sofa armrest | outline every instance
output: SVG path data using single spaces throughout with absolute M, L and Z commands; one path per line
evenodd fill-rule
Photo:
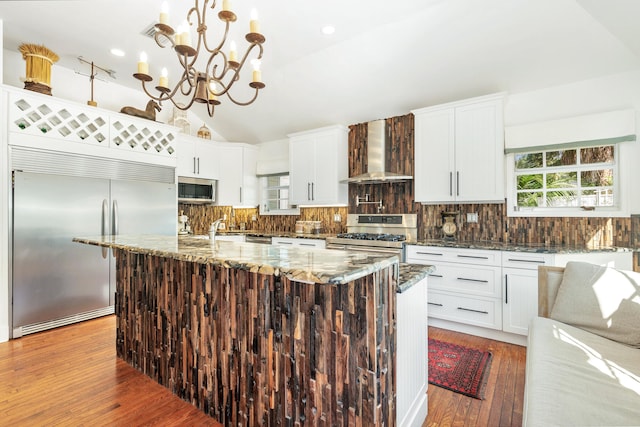
M 548 318 L 556 298 L 559 286 L 560 286 L 564 272 L 564 267 L 558 267 L 538 266 L 538 316 Z

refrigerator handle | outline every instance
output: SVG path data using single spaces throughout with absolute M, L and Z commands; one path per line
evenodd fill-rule
M 118 204 L 117 200 L 113 200 L 113 221 L 112 234 L 114 235 L 118 235 L 119 231 L 118 232 L 119 227 L 118 222 Z
M 112 234 L 114 235 L 118 235 L 118 228 L 119 230 L 118 221 L 118 202 L 114 198 L 113 203 L 112 230 Z M 115 258 L 115 252 L 113 248 L 112 248 L 111 252 L 113 257 Z
M 103 199 L 102 208 L 102 216 L 101 233 L 102 237 L 104 237 L 108 231 L 108 227 L 109 223 L 108 218 L 108 203 L 106 199 Z M 102 247 L 102 257 L 106 259 L 108 255 L 108 248 L 106 247 Z

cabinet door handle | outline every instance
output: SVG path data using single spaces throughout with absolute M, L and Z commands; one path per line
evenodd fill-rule
M 456 195 L 459 196 L 459 190 L 460 184 L 459 186 L 460 180 L 460 175 L 458 170 L 456 173 Z
M 437 303 L 428 302 L 428 305 L 438 306 L 439 307 L 443 307 L 443 304 Z
M 194 155 L 193 160 L 193 172 L 194 174 L 198 173 L 196 171 L 196 158 Z
M 311 183 L 309 182 L 308 181 L 307 197 L 308 200 L 311 200 L 310 193 L 310 189 Z
M 197 161 L 197 174 L 200 174 L 200 159 L 198 156 Z
M 299 244 L 300 246 L 315 247 L 315 244 L 311 243 L 301 243 Z
M 276 242 L 276 244 L 283 245 L 293 245 L 293 243 L 291 242 Z
M 453 181 L 452 172 L 450 172 L 450 196 L 454 195 L 453 194 L 453 184 L 452 179 Z
M 484 311 L 472 309 L 461 307 L 457 307 L 458 310 L 471 312 L 483 314 L 490 314 L 486 311 Z
M 464 281 L 474 282 L 481 283 L 488 283 L 488 280 L 472 279 L 460 277 L 457 277 L 457 280 Z
M 312 201 L 315 200 L 314 187 L 315 185 L 316 184 L 312 182 L 311 185 L 311 199 Z
M 509 258 L 508 261 L 511 262 L 519 262 L 532 263 L 545 264 L 545 261 L 543 260 L 533 260 L 521 259 L 517 259 Z
M 442 278 L 444 276 L 440 275 L 434 274 L 429 274 L 429 278 L 430 277 Z
M 505 275 L 505 304 L 508 304 L 508 275 Z
M 416 254 L 421 255 L 427 255 L 438 256 L 442 256 L 445 255 L 441 253 L 437 253 L 423 252 L 417 251 Z
M 243 199 L 242 194 L 242 187 L 239 188 L 240 203 L 242 203 Z
M 458 253 L 457 257 L 462 258 L 480 259 L 483 259 L 488 260 L 489 258 L 485 256 L 481 256 L 463 255 L 459 255 Z

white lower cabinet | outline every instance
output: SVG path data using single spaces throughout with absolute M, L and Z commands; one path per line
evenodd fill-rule
M 469 324 L 492 329 L 501 329 L 501 312 L 500 301 L 495 298 L 491 298 L 476 296 L 466 296 L 454 293 L 449 293 L 441 292 L 429 289 L 429 316 L 431 317 Z
M 550 255 L 515 252 L 502 252 L 502 267 L 504 294 L 502 306 L 503 316 L 502 330 L 506 332 L 524 335 L 528 335 L 528 326 L 531 320 L 538 314 L 538 266 L 554 265 L 554 256 Z
M 326 248 L 326 241 L 322 239 L 302 238 L 276 237 L 272 237 L 272 245 L 277 245 L 290 246 L 311 248 L 322 249 Z
M 429 279 L 425 278 L 404 292 L 396 295 L 397 330 L 396 364 L 397 377 L 396 412 L 396 425 L 403 427 L 418 427 L 422 426 L 426 418 L 428 410 L 427 390 L 428 384 L 428 318 L 427 291 Z
M 436 266 L 436 270 L 430 274 L 428 282 L 429 293 L 428 300 L 430 317 L 469 324 L 492 329 L 501 329 L 502 325 L 501 294 L 501 272 L 499 252 L 479 250 L 463 250 L 447 248 L 413 246 L 409 245 L 407 249 L 407 263 L 428 264 Z
M 435 265 L 436 269 L 428 278 L 429 293 L 428 297 L 429 319 L 436 319 L 435 325 L 475 334 L 525 345 L 529 322 L 538 314 L 538 266 L 565 266 L 568 261 L 579 261 L 632 270 L 632 252 L 606 252 L 544 253 L 456 248 L 447 248 L 428 246 L 408 245 L 406 249 L 406 263 Z M 439 320 L 456 323 L 443 325 Z

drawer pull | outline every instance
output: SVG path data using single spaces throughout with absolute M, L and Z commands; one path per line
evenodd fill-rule
M 276 244 L 283 245 L 293 245 L 293 243 L 291 242 L 277 241 Z
M 437 253 L 423 252 L 417 251 L 416 254 L 421 255 L 427 255 L 438 256 L 442 256 L 445 255 L 441 253 Z
M 545 264 L 545 261 L 543 260 L 533 260 L 519 259 L 515 259 L 509 258 L 508 261 L 511 262 L 521 262 L 532 263 Z
M 481 283 L 489 283 L 489 281 L 487 280 L 472 279 L 459 277 L 458 276 L 457 280 L 464 281 L 474 282 Z
M 481 256 L 463 255 L 457 255 L 457 257 L 462 258 L 482 259 L 488 260 L 490 258 L 486 256 Z
M 442 278 L 444 276 L 440 275 L 434 274 L 429 274 L 429 278 L 430 277 Z
M 457 307 L 458 310 L 473 312 L 483 314 L 490 314 L 486 311 L 484 311 L 478 310 L 470 309 L 462 307 Z
M 437 303 L 428 302 L 428 305 L 438 306 L 439 307 L 443 307 L 443 304 Z

